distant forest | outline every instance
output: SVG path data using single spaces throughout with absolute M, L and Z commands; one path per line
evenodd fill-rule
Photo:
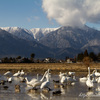
M 92 61 L 100 61 L 100 53 L 96 54 L 93 52 L 88 53 L 88 51 L 86 50 L 83 52 L 78 54 L 76 60 L 80 62 L 84 61 L 85 58 L 88 58 Z
M 62 59 L 57 60 L 53 58 L 45 58 L 41 60 L 39 59 L 35 59 L 35 55 L 33 52 L 30 56 L 30 58 L 23 57 L 19 56 L 15 58 L 11 57 L 7 58 L 9 57 L 5 57 L 0 60 L 1 63 L 40 63 L 47 62 L 45 63 L 49 62 L 51 63 L 66 62 L 67 60 L 68 59 L 70 58 L 66 56 L 65 59 L 65 60 L 60 60 Z M 88 52 L 86 49 L 85 51 L 78 54 L 77 57 L 71 58 L 71 60 L 72 58 L 74 62 L 83 62 L 87 61 L 92 62 L 97 62 L 95 61 L 100 62 L 100 53 L 96 54 L 93 52 L 88 53 Z

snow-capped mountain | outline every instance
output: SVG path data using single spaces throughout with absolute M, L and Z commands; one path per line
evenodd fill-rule
M 16 36 L 7 32 L 7 31 L 0 29 L 0 58 L 5 57 L 16 57 L 20 55 L 20 56 L 25 57 L 30 57 L 30 54 L 35 53 L 35 57 L 38 58 L 44 58 L 51 55 L 52 52 L 51 51 L 48 47 L 44 46 L 41 44 L 35 41 L 28 41 L 24 39 L 19 38 Z
M 99 41 L 100 39 L 100 31 L 90 28 L 86 26 L 82 27 L 84 28 L 80 28 L 66 27 L 62 27 L 57 30 L 52 32 L 47 35 L 45 35 L 42 39 L 41 38 L 39 42 L 46 46 L 53 48 L 71 48 L 83 50 L 83 48 L 87 49 L 84 47 L 95 46 L 100 46 L 98 39 Z
M 53 31 L 55 31 L 59 28 L 33 28 L 29 30 L 31 31 L 34 38 L 39 41 L 40 39 L 49 33 Z
M 7 55 L 13 54 L 14 56 L 14 52 L 17 56 L 18 55 L 22 53 L 24 55 L 28 55 L 33 51 L 37 56 L 38 54 L 38 58 L 45 57 L 66 58 L 64 57 L 68 56 L 71 57 L 75 56 L 79 53 L 85 50 L 86 48 L 89 52 L 92 51 L 96 53 L 100 52 L 100 31 L 94 29 L 89 27 L 85 26 L 82 28 L 78 28 L 74 27 L 74 28 L 69 26 L 69 27 L 51 28 L 43 28 L 45 29 L 38 28 L 34 28 L 30 30 L 25 29 L 17 27 L 5 27 L 7 28 L 1 27 L 0 32 L 0 45 L 2 48 L 1 50 L 0 48 L 0 53 L 3 55 Z M 36 41 L 37 40 L 39 41 Z
M 29 40 L 35 40 L 33 39 L 39 40 L 47 34 L 58 29 L 59 28 L 33 28 L 29 30 L 27 29 L 16 27 L 0 27 L 1 29 L 6 31 L 18 37 L 19 38 Z
M 14 36 L 18 36 L 16 37 L 27 40 L 32 41 L 34 40 L 34 37 L 30 34 L 32 34 L 30 30 L 29 32 L 29 30 L 17 27 L 0 27 L 1 29 L 6 31 L 14 35 Z

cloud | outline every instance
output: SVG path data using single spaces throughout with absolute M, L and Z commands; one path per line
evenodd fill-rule
M 47 13 L 47 17 L 51 20 L 53 19 L 57 21 L 60 25 L 65 26 L 82 26 L 88 22 L 91 23 L 100 23 L 100 0 L 42 0 L 42 7 L 44 11 L 45 12 Z

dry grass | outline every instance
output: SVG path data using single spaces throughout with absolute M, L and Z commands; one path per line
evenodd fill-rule
M 52 73 L 59 73 L 60 71 L 64 72 L 68 71 L 83 72 L 87 72 L 87 68 L 84 64 L 76 63 L 78 64 L 74 63 L 73 64 L 61 63 L 13 63 L 15 64 L 11 63 L 7 63 L 3 64 L 1 62 L 0 67 L 0 73 L 3 73 L 7 71 L 8 70 L 12 70 L 10 71 L 15 72 L 22 69 L 27 72 L 32 73 L 30 72 L 38 73 L 36 72 L 43 73 L 45 70 L 50 69 L 52 70 Z M 94 68 L 97 68 L 99 71 L 100 67 L 100 63 L 91 63 L 90 66 L 92 71 Z

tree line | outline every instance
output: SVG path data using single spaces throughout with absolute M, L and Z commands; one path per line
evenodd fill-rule
M 1 61 L 3 63 L 34 63 L 34 59 L 35 55 L 33 52 L 30 56 L 30 58 L 18 56 L 16 58 L 14 57 L 8 57 L 10 58 L 6 57 L 2 58 Z
M 86 50 L 83 52 L 78 54 L 76 60 L 80 62 L 84 61 L 84 59 L 88 57 L 91 61 L 100 61 L 100 53 L 96 54 L 93 52 L 88 53 L 88 51 Z

